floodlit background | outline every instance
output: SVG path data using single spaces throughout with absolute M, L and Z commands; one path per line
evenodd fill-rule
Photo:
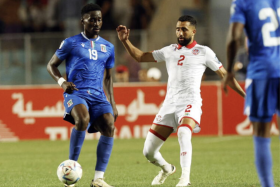
M 68 158 L 69 139 L 73 125 L 62 120 L 64 112 L 62 90 L 47 72 L 46 66 L 60 44 L 65 38 L 78 34 L 82 31 L 80 20 L 80 9 L 87 3 L 96 3 L 101 6 L 103 15 L 103 26 L 99 35 L 115 45 L 114 90 L 119 116 L 116 122 L 115 141 L 112 156 L 105 175 L 107 183 L 121 187 L 138 187 L 149 186 L 154 176 L 158 173 L 158 169 L 149 164 L 142 154 L 142 150 L 147 132 L 164 99 L 166 92 L 167 73 L 165 63 L 137 63 L 128 55 L 118 38 L 115 30 L 118 25 L 122 24 L 131 29 L 130 39 L 134 45 L 144 51 L 152 51 L 177 42 L 175 31 L 176 22 L 180 16 L 186 14 L 191 15 L 197 19 L 197 31 L 195 39 L 199 44 L 209 46 L 226 68 L 226 34 L 228 30 L 231 0 L 0 0 L 0 161 L 0 187 L 34 187 L 41 186 L 46 187 L 63 186 L 56 178 L 56 169 L 59 163 Z M 228 96 L 222 92 L 222 84 L 218 77 L 208 68 L 203 77 L 201 88 L 203 101 L 201 123 L 202 130 L 198 135 L 194 134 L 192 139 L 193 151 L 191 181 L 193 187 L 260 187 L 255 169 L 253 157 L 252 127 L 247 117 L 243 115 L 244 99 L 231 90 Z M 79 161 L 83 168 L 84 175 L 77 187 L 88 186 L 93 176 L 96 156 L 96 147 L 100 134 L 86 134 L 86 139 L 82 149 Z M 177 172 L 167 180 L 163 186 L 175 186 L 180 176 L 179 146 L 175 132 L 162 148 L 162 153 L 165 158 L 177 167 Z M 279 131 L 274 117 L 271 130 L 272 137 L 273 171 L 276 186 L 280 186 L 280 178 Z M 236 75 L 243 89 L 248 59 L 246 48 L 242 46 L 236 57 Z M 64 62 L 59 68 L 62 74 L 66 74 Z
M 125 52 L 124 48 L 117 38 L 115 28 L 120 24 L 125 25 L 132 30 L 130 38 L 134 45 L 145 51 L 152 51 L 177 42 L 175 34 L 175 28 L 177 20 L 181 15 L 188 14 L 193 16 L 198 20 L 197 31 L 195 39 L 199 44 L 206 45 L 213 49 L 220 61 L 225 65 L 225 41 L 227 29 L 228 29 L 231 0 L 131 0 L 20 0 L 0 0 L 0 7 L 0 85 L 14 85 L 55 84 L 46 70 L 46 65 L 59 46 L 62 40 L 66 38 L 80 33 L 82 29 L 80 22 L 80 10 L 83 5 L 90 2 L 97 3 L 102 7 L 103 17 L 103 25 L 100 35 L 115 45 L 116 53 L 116 67 L 119 65 L 125 65 L 129 73 L 129 82 L 139 82 L 148 81 L 145 77 L 147 70 L 151 67 L 157 67 L 161 72 L 160 82 L 167 82 L 167 75 L 164 63 L 148 63 L 138 64 Z M 206 81 L 219 79 L 209 68 L 205 73 L 204 80 Z M 124 81 L 115 77 L 115 82 L 122 82 Z M 60 68 L 62 72 L 66 72 L 62 64 Z

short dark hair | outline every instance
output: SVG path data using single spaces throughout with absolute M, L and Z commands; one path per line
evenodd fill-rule
M 184 15 L 182 16 L 177 20 L 183 22 L 187 21 L 191 23 L 190 24 L 194 26 L 195 28 L 197 24 L 197 21 L 195 20 L 196 19 L 191 16 L 187 15 Z
M 99 5 L 91 3 L 87 4 L 81 9 L 81 15 L 83 18 L 83 15 L 89 13 L 91 11 L 101 11 L 101 7 Z

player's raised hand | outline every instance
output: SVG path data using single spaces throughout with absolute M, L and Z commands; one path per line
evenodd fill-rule
M 116 28 L 116 32 L 117 30 L 119 40 L 122 41 L 128 40 L 130 31 L 130 29 L 127 29 L 126 26 L 120 25 Z
M 76 87 L 76 85 L 74 83 L 65 81 L 65 83 L 64 81 L 62 85 L 61 85 L 65 93 L 67 93 L 71 94 L 74 90 L 78 90 Z

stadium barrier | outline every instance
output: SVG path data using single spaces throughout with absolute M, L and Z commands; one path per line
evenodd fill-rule
M 73 125 L 63 120 L 64 111 L 62 89 L 57 85 L 44 85 L 42 86 L 0 86 L 0 93 L 1 108 L 0 117 L 0 141 L 11 141 L 36 139 L 65 140 L 69 139 Z M 134 83 L 120 84 L 114 83 L 114 93 L 119 115 L 115 124 L 116 128 L 115 137 L 120 139 L 141 138 L 145 137 L 164 99 L 166 91 L 166 84 L 142 83 Z M 243 115 L 244 99 L 237 94 L 233 90 L 229 90 L 227 97 L 222 90 L 221 82 L 203 82 L 201 86 L 201 93 L 203 100 L 201 123 L 202 129 L 200 133 L 193 135 L 209 135 L 213 136 L 234 135 L 252 135 L 252 127 L 247 117 Z M 279 134 L 276 123 L 275 117 L 271 129 L 271 133 L 276 135 Z M 100 135 L 98 132 L 94 134 L 87 134 L 86 139 L 98 139 Z M 174 132 L 171 136 L 177 136 Z M 240 83 L 243 87 L 245 83 Z

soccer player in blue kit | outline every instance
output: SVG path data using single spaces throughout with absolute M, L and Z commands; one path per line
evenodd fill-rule
M 68 38 L 63 41 L 49 62 L 47 68 L 50 74 L 53 78 L 64 89 L 64 101 L 65 111 L 64 120 L 68 121 L 75 125 L 71 133 L 70 144 L 69 159 L 77 161 L 85 138 L 86 130 L 90 133 L 100 132 L 101 134 L 97 147 L 97 158 L 94 178 L 90 187 L 100 186 L 105 187 L 111 187 L 104 180 L 104 175 L 111 153 L 113 145 L 114 127 L 114 123 L 118 114 L 113 94 L 112 69 L 114 65 L 114 46 L 109 42 L 99 36 L 99 34 L 102 24 L 102 19 L 101 8 L 95 4 L 86 4 L 81 11 L 81 24 L 83 25 L 84 31 L 77 35 Z M 67 80 L 64 79 L 58 69 L 58 66 L 65 60 L 66 62 L 66 70 Z M 104 92 L 107 92 L 107 99 Z M 104 82 L 104 90 L 103 89 Z
M 270 147 L 270 133 L 272 117 L 276 112 L 278 115 L 278 122 L 279 124 L 280 106 L 280 34 L 280 0 L 234 0 L 231 7 L 231 12 L 230 25 L 227 43 L 227 60 L 228 64 L 227 68 L 228 74 L 225 78 L 224 87 L 226 91 L 226 85 L 233 80 L 234 75 L 233 72 L 234 57 L 236 54 L 241 36 L 244 28 L 248 37 L 249 55 L 250 62 L 247 69 L 247 76 L 245 85 L 246 89 L 245 114 L 247 114 L 253 125 L 253 132 L 255 159 L 255 163 L 257 171 L 262 187 L 273 187 L 274 183 L 272 171 L 272 157 Z

